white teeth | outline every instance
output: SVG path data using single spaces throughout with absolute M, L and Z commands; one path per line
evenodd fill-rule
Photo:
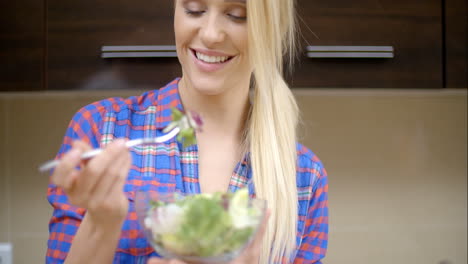
M 200 60 L 209 63 L 219 63 L 224 62 L 230 57 L 226 56 L 210 56 L 200 53 L 201 52 L 196 52 L 196 57 Z

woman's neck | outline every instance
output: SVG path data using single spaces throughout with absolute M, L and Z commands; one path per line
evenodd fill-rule
M 248 83 L 244 84 L 239 83 L 237 87 L 231 87 L 228 89 L 219 89 L 224 92 L 213 95 L 209 95 L 203 94 L 190 86 L 190 83 L 182 78 L 179 84 L 179 91 L 181 99 L 185 109 L 195 111 L 201 115 L 204 121 L 203 130 L 205 135 L 219 136 L 222 135 L 240 140 L 243 134 L 250 107 L 249 98 L 249 90 Z

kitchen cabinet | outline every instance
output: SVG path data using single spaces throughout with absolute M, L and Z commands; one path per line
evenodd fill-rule
M 341 46 L 364 47 L 368 46 L 393 47 L 393 58 L 307 58 L 304 53 L 300 58 L 300 63 L 291 79 L 292 86 L 297 87 L 384 88 L 442 88 L 442 43 L 441 4 L 440 0 L 356 0 L 352 1 L 342 0 L 301 0 L 298 2 L 302 37 L 301 45 L 304 52 L 304 46 Z
M 411 1 L 401 0 L 297 0 L 299 28 L 299 57 L 292 74 L 287 74 L 287 80 L 292 87 L 311 88 L 441 88 L 468 87 L 467 52 L 467 8 L 465 0 L 415 0 Z M 106 58 L 103 48 L 130 46 L 130 51 L 146 46 L 151 47 L 147 55 L 162 47 L 169 47 L 164 53 L 173 53 L 173 1 L 136 0 L 132 1 L 86 0 L 72 2 L 55 0 L 39 1 L 25 0 L 21 7 L 13 2 L 2 3 L 1 16 L 3 28 L 0 35 L 2 65 L 0 83 L 0 91 L 69 90 L 78 89 L 114 89 L 134 87 L 146 89 L 158 88 L 182 73 L 177 58 L 173 56 L 134 56 Z
M 45 41 L 44 2 L 35 0 L 25 0 L 20 3 L 13 1 L 1 1 L 0 7 L 0 91 L 42 90 L 44 87 L 44 67 Z
M 125 88 L 127 84 L 132 86 L 158 88 L 171 80 L 176 76 L 180 76 L 180 68 L 176 58 L 159 58 L 105 59 L 101 58 L 101 47 L 106 46 L 135 45 L 166 45 L 174 43 L 173 28 L 173 1 L 136 0 L 132 1 L 86 0 L 72 2 L 68 1 L 48 0 L 48 27 L 48 89 L 55 90 L 83 88 L 88 89 L 110 89 Z
M 464 0 L 453 0 L 449 1 L 445 1 L 443 6 L 445 15 L 443 22 L 445 30 L 443 35 L 444 45 L 444 87 L 453 88 L 468 88 L 468 8 L 468 1 Z
M 352 2 L 345 0 L 298 0 L 299 23 L 302 35 L 300 43 L 300 56 L 293 75 L 288 77 L 288 81 L 292 87 L 389 88 L 439 88 L 443 86 L 441 5 L 439 0 L 416 0 L 412 1 L 400 0 L 356 0 Z M 119 58 L 105 59 L 101 58 L 101 46 L 144 45 L 173 45 L 172 1 L 155 1 L 141 0 L 130 2 L 89 1 L 67 2 L 53 0 L 48 2 L 48 89 L 67 89 L 77 87 L 84 84 L 79 83 L 102 71 L 112 71 L 118 73 L 120 77 L 134 85 L 143 85 L 153 87 L 160 87 L 175 76 L 180 76 L 180 68 L 176 58 Z M 308 58 L 307 46 L 345 46 L 358 47 L 377 46 L 391 47 L 393 51 L 393 58 Z

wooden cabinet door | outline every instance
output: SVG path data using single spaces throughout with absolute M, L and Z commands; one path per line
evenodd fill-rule
M 302 54 L 293 74 L 287 79 L 292 87 L 312 87 L 399 88 L 443 88 L 442 24 L 441 20 L 442 8 L 441 0 L 326 0 L 297 0 L 302 35 L 301 42 Z M 132 1 L 85 0 L 72 2 L 68 1 L 50 0 L 47 3 L 47 48 L 47 89 L 70 89 L 78 87 L 89 78 L 98 79 L 87 88 L 120 88 L 120 82 L 109 83 L 98 81 L 108 77 L 109 72 L 115 73 L 133 85 L 157 88 L 181 74 L 179 64 L 176 58 L 152 58 L 106 59 L 101 58 L 101 46 L 136 45 L 174 45 L 173 26 L 173 1 L 138 0 Z M 306 46 L 392 46 L 394 51 L 394 58 L 307 58 Z
M 468 86 L 468 1 L 464 0 L 453 0 L 449 1 L 444 1 L 445 17 L 444 21 L 445 29 L 444 33 L 445 55 L 444 65 L 445 65 L 444 87 L 451 88 L 462 88 L 466 89 Z
M 7 91 L 44 90 L 43 82 L 44 64 L 44 43 L 45 39 L 44 32 L 44 22 L 43 17 L 44 11 L 43 2 L 35 0 L 25 0 L 20 2 L 14 1 L 1 1 L 0 7 L 0 92 Z
M 361 46 L 392 46 L 394 50 L 394 58 L 381 59 L 351 58 L 306 58 L 305 53 L 301 56 L 300 61 L 290 82 L 293 87 L 313 87 L 402 88 L 433 88 L 442 87 L 442 45 L 441 0 L 325 0 L 298 0 L 298 8 L 303 39 L 301 43 L 303 52 L 306 46 L 326 45 Z
M 72 1 L 50 0 L 47 2 L 48 46 L 47 89 L 53 90 L 81 88 L 96 89 L 115 89 L 124 86 L 123 81 L 127 82 L 136 87 L 158 88 L 180 74 L 180 67 L 176 58 L 126 59 L 101 59 L 101 47 L 106 46 L 133 45 L 174 45 L 173 22 L 173 2 L 165 0 L 139 0 L 125 1 L 91 0 Z

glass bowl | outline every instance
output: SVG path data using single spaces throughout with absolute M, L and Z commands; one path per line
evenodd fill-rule
M 141 225 L 148 240 L 158 254 L 165 258 L 173 258 L 192 263 L 226 263 L 236 258 L 249 244 L 253 239 L 263 221 L 266 210 L 266 201 L 258 199 L 250 198 L 247 189 L 241 189 L 234 193 L 225 193 L 186 195 L 179 193 L 161 193 L 154 191 L 140 191 L 135 194 L 135 207 L 140 225 Z

